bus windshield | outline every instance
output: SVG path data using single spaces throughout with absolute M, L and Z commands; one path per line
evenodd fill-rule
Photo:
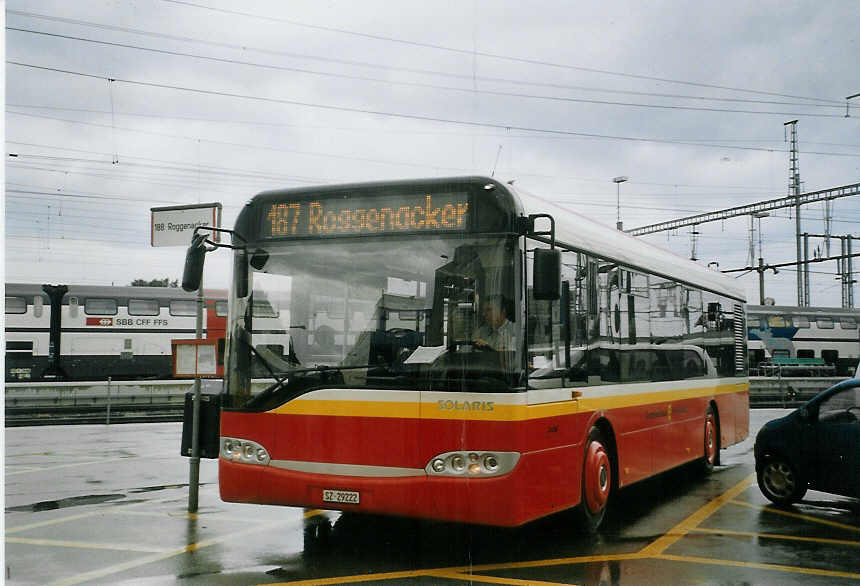
M 231 408 L 270 409 L 315 388 L 461 390 L 499 392 L 518 385 L 521 370 L 519 299 L 515 270 L 516 236 L 425 236 L 418 237 L 388 237 L 270 242 L 241 261 L 243 253 L 237 253 L 236 271 L 249 270 L 247 296 L 232 295 L 229 326 L 227 391 Z

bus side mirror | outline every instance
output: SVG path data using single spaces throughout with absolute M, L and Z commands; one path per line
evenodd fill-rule
M 182 285 L 183 290 L 191 292 L 199 289 L 201 283 L 206 251 L 205 242 L 206 236 L 201 234 L 195 233 L 192 238 L 192 242 L 187 251 L 183 274 Z
M 561 259 L 560 253 L 558 249 L 545 249 L 539 248 L 534 250 L 533 267 L 533 295 L 536 300 L 558 300 L 560 296 L 560 287 L 561 283 L 560 279 Z

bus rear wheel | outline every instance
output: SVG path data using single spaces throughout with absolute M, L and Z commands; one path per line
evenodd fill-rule
M 705 413 L 704 426 L 704 454 L 701 461 L 702 470 L 706 473 L 711 473 L 718 462 L 719 456 L 719 430 L 713 408 L 709 406 Z
M 595 533 L 600 525 L 605 515 L 611 492 L 612 482 L 612 470 L 610 454 L 602 432 L 596 427 L 591 427 L 585 445 L 585 453 L 582 476 L 582 494 L 580 508 L 584 529 L 589 533 Z

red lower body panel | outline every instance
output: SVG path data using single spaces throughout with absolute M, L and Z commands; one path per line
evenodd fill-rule
M 227 501 L 341 510 L 502 526 L 517 526 L 532 520 L 577 505 L 580 493 L 581 446 L 524 456 L 510 475 L 480 479 L 420 476 L 400 478 L 373 478 L 312 474 L 275 468 L 237 463 L 222 458 L 219 462 L 219 478 L 221 498 Z M 322 501 L 325 489 L 360 492 L 359 505 L 333 504 Z

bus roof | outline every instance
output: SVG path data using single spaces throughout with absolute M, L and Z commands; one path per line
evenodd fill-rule
M 733 279 L 666 250 L 620 231 L 596 222 L 588 217 L 513 185 L 505 185 L 521 200 L 525 214 L 548 213 L 554 217 L 556 224 L 556 240 L 572 248 L 618 262 L 627 266 L 666 277 L 742 301 L 746 298 L 744 290 Z

